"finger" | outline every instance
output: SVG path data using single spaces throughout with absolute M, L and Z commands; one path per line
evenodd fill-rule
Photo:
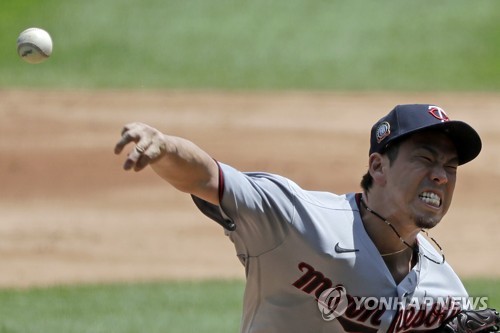
M 134 149 L 140 154 L 144 154 L 145 150 L 146 152 L 146 147 L 142 146 L 144 145 L 137 144 Z
M 151 160 L 151 159 L 148 155 L 144 154 L 140 156 L 140 157 L 133 167 L 135 171 L 139 171 L 143 169 L 148 165 L 150 164 Z
M 147 139 L 147 134 L 144 130 L 144 126 L 140 126 L 143 124 L 137 123 L 132 123 L 127 125 L 123 128 L 121 133 L 122 137 L 120 141 L 115 145 L 115 154 L 119 154 L 128 143 L 133 142 L 137 142 L 139 147 L 139 152 L 143 152 L 148 146 L 149 139 Z M 141 151 L 140 147 L 144 147 L 145 149 Z M 140 141 L 142 137 L 142 143 Z
M 114 150 L 115 154 L 120 154 L 124 147 L 129 143 L 133 141 L 133 138 L 129 136 L 131 135 L 126 134 L 124 135 L 123 135 L 119 142 L 116 144 Z
M 124 163 L 123 167 L 125 170 L 129 170 L 133 168 L 137 163 L 140 158 L 141 158 L 141 154 L 134 149 L 128 155 Z
M 143 152 L 139 158 L 134 166 L 134 171 L 139 171 L 156 160 L 161 156 L 161 152 L 160 145 L 158 140 L 153 139 L 148 143 L 148 146 Z M 136 147 L 139 151 L 143 149 L 140 141 Z
M 130 123 L 132 124 L 128 124 L 123 127 L 121 134 L 122 136 L 127 132 L 134 126 L 135 126 L 135 123 Z
M 142 123 L 138 122 L 131 122 L 133 123 L 129 123 L 124 126 L 121 133 L 122 137 L 126 132 L 128 132 L 141 127 L 145 127 L 146 125 Z
M 141 170 L 148 165 L 151 159 L 147 153 L 151 143 L 150 139 L 146 138 L 142 138 L 137 144 L 133 150 L 128 155 L 124 165 L 124 169 L 127 170 L 133 169 L 137 171 Z
M 138 142 L 140 138 L 140 134 L 137 130 L 133 130 L 131 127 L 127 126 L 126 125 L 122 131 L 122 136 L 120 140 L 115 146 L 115 154 L 119 154 L 128 143 L 133 142 Z
M 137 142 L 135 149 L 138 153 L 142 155 L 143 154 L 146 152 L 152 143 L 152 140 L 150 136 L 146 133 L 142 133 L 142 134 L 136 136 L 137 139 L 134 141 Z

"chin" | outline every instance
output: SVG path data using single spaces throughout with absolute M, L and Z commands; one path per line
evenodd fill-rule
M 431 229 L 433 228 L 440 222 L 441 218 L 435 217 L 430 218 L 428 217 L 420 217 L 416 219 L 415 219 L 417 227 L 423 229 Z

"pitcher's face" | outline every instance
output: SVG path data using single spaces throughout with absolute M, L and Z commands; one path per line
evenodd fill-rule
M 424 132 L 412 135 L 400 144 L 397 157 L 386 170 L 386 179 L 384 195 L 388 196 L 387 201 L 389 214 L 399 220 L 412 220 L 417 228 L 431 228 L 438 224 L 450 207 L 456 182 L 458 162 L 456 149 L 452 141 L 444 134 L 436 132 Z

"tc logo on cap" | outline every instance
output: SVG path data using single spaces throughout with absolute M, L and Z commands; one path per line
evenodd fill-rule
M 429 106 L 429 113 L 437 119 L 443 122 L 451 120 L 449 118 L 443 109 L 437 106 Z
M 377 143 L 381 143 L 386 137 L 390 135 L 391 131 L 390 130 L 390 125 L 388 122 L 384 121 L 377 127 L 376 133 L 376 137 Z

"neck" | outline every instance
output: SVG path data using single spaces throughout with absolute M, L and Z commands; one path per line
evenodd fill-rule
M 414 248 L 416 243 L 416 238 L 420 229 L 414 228 L 410 228 L 406 225 L 403 225 L 397 220 L 390 221 L 369 206 L 365 193 L 361 199 L 360 211 L 364 226 L 367 232 L 382 256 L 404 254 L 406 249 Z
M 391 256 L 407 253 L 409 251 L 403 251 L 401 244 L 405 245 L 408 249 L 412 249 L 411 254 L 415 253 L 420 254 L 427 259 L 432 262 L 439 265 L 444 264 L 446 260 L 444 253 L 441 247 L 434 238 L 429 236 L 426 230 L 413 228 L 413 231 L 405 232 L 403 227 L 403 232 L 397 230 L 398 225 L 394 225 L 386 218 L 367 205 L 365 193 L 362 195 L 361 202 L 360 213 L 364 227 L 368 234 L 383 257 L 387 265 L 389 257 L 393 261 L 397 261 L 404 263 L 404 259 L 398 259 Z M 420 253 L 419 249 L 416 243 L 416 237 L 421 230 L 434 243 L 435 249 L 440 252 L 440 258 L 433 255 L 429 256 L 424 253 Z M 410 265 L 416 262 L 415 255 L 410 258 Z M 387 228 L 391 229 L 389 234 Z M 373 221 L 374 219 L 379 221 Z
M 361 205 L 360 209 L 361 215 L 365 229 L 375 245 L 391 274 L 396 284 L 399 284 L 407 275 L 415 264 L 417 259 L 415 247 L 408 242 L 389 221 L 377 212 L 371 209 L 366 203 L 364 198 L 361 198 Z M 416 234 L 413 238 L 409 239 L 413 245 L 416 241 Z

